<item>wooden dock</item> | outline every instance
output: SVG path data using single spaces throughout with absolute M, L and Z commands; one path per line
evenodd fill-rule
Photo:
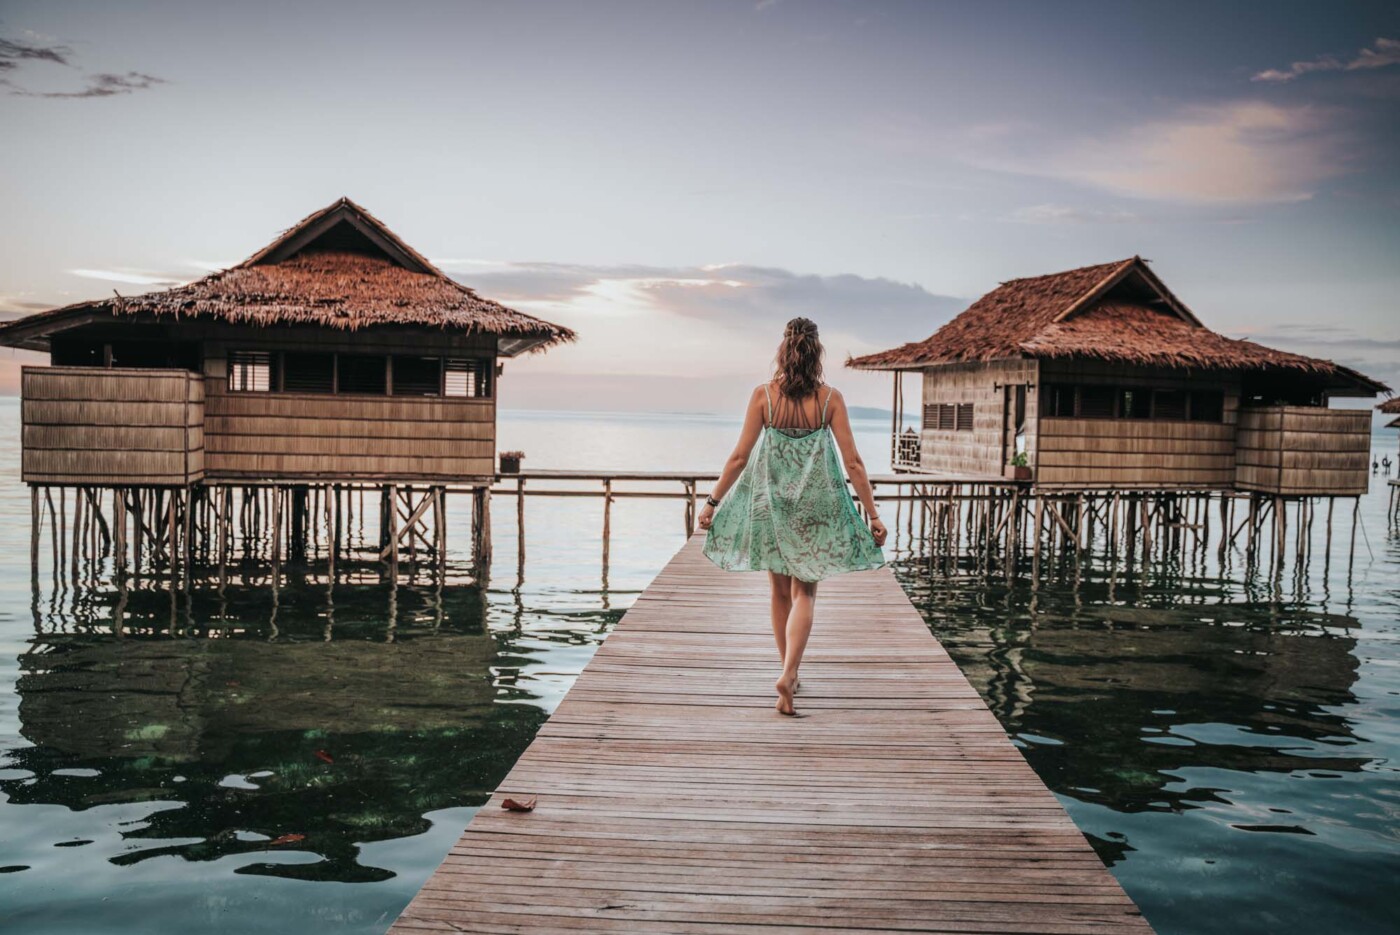
M 803 664 L 798 719 L 776 713 L 771 686 L 778 670 L 769 621 L 767 575 L 721 573 L 701 555 L 702 536 L 694 536 L 636 601 L 502 784 L 392 928 L 399 935 L 438 932 L 541 933 L 885 932 L 1150 933 L 1150 928 L 930 631 L 887 569 L 832 578 L 819 588 L 816 626 Z M 533 813 L 502 810 L 507 797 L 539 797 Z

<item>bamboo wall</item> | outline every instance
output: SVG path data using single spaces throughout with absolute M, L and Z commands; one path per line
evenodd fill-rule
M 1198 487 L 1228 489 L 1234 484 L 1236 419 L 1239 409 L 1239 380 L 1222 376 L 1196 375 L 1180 370 L 1116 367 L 1107 363 L 1041 361 L 1040 385 L 1055 383 L 1092 384 L 1147 388 L 1218 391 L 1225 393 L 1222 423 L 1137 419 L 1085 419 L 1041 416 L 1034 463 L 1036 486 L 1059 488 L 1171 488 Z
M 259 331 L 216 332 L 205 342 L 205 423 L 208 474 L 211 480 L 236 479 L 256 480 L 333 479 L 421 481 L 481 478 L 495 475 L 495 392 L 486 398 L 249 392 L 230 392 L 226 376 L 229 350 L 279 350 L 358 353 L 495 357 L 495 337 L 434 334 L 430 337 L 376 335 L 372 342 L 355 333 L 300 335 L 291 329 L 267 329 Z
M 1002 361 L 943 365 L 925 370 L 923 377 L 923 405 L 973 403 L 973 427 L 971 431 L 941 430 L 923 426 L 920 439 L 920 469 L 940 473 L 1010 476 L 1009 459 L 1015 454 L 1014 428 L 1006 414 L 1015 397 L 1008 403 L 1006 387 L 1030 383 L 1033 388 L 1027 393 L 1026 448 L 1029 453 L 1035 449 L 1037 410 L 1035 392 L 1037 361 L 1015 359 Z
M 1238 489 L 1283 495 L 1359 495 L 1367 492 L 1370 474 L 1371 414 L 1366 410 L 1341 410 L 1291 406 L 1245 408 L 1240 411 L 1235 482 Z
M 22 371 L 22 478 L 29 484 L 183 486 L 201 479 L 205 475 L 204 422 L 204 385 L 197 374 L 177 369 L 101 369 L 81 367 L 25 367 Z

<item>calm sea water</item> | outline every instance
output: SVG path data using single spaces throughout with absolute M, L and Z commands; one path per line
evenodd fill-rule
M 592 499 L 528 500 L 526 573 L 516 578 L 513 502 L 495 517 L 496 562 L 489 588 L 354 584 L 293 576 L 275 594 L 256 578 L 193 588 L 188 598 L 154 585 L 119 593 L 107 583 L 54 587 L 45 556 L 37 593 L 30 584 L 28 491 L 18 482 L 18 404 L 0 399 L 0 930 L 33 933 L 382 931 L 435 867 L 633 599 L 683 541 L 679 502 L 630 499 L 614 507 L 611 561 L 605 578 L 600 559 L 601 503 Z M 1135 577 L 1082 568 L 1029 587 L 929 572 L 894 543 L 897 573 L 933 628 L 1160 933 L 1395 932 L 1398 919 L 1391 894 L 1400 870 L 1400 538 L 1385 526 L 1383 490 L 1364 499 L 1355 568 L 1340 557 L 1279 588 L 1211 568 L 1155 568 Z M 500 447 L 525 449 L 528 467 L 716 469 L 738 432 L 735 420 L 701 416 L 503 412 Z M 860 422 L 859 438 L 873 471 L 887 470 L 886 425 Z M 121 601 L 129 631 L 114 636 L 106 622 Z

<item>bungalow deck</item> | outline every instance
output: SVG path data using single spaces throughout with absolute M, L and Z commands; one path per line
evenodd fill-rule
M 771 708 L 776 661 L 769 625 L 766 575 L 722 573 L 704 559 L 697 535 L 666 566 L 597 652 L 553 716 L 396 923 L 391 932 L 634 933 L 878 931 L 1148 934 L 1151 929 L 924 623 L 888 569 L 837 577 L 820 586 L 819 618 L 804 661 L 798 718 L 785 718 Z M 538 797 L 533 812 L 503 811 L 503 798 Z

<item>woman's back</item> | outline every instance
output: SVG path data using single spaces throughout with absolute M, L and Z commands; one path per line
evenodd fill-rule
M 804 433 L 824 428 L 827 424 L 829 404 L 834 389 L 824 384 L 819 384 L 816 391 L 802 398 L 795 399 L 783 394 L 775 381 L 771 381 L 763 386 L 767 401 L 766 426 L 787 433 Z

